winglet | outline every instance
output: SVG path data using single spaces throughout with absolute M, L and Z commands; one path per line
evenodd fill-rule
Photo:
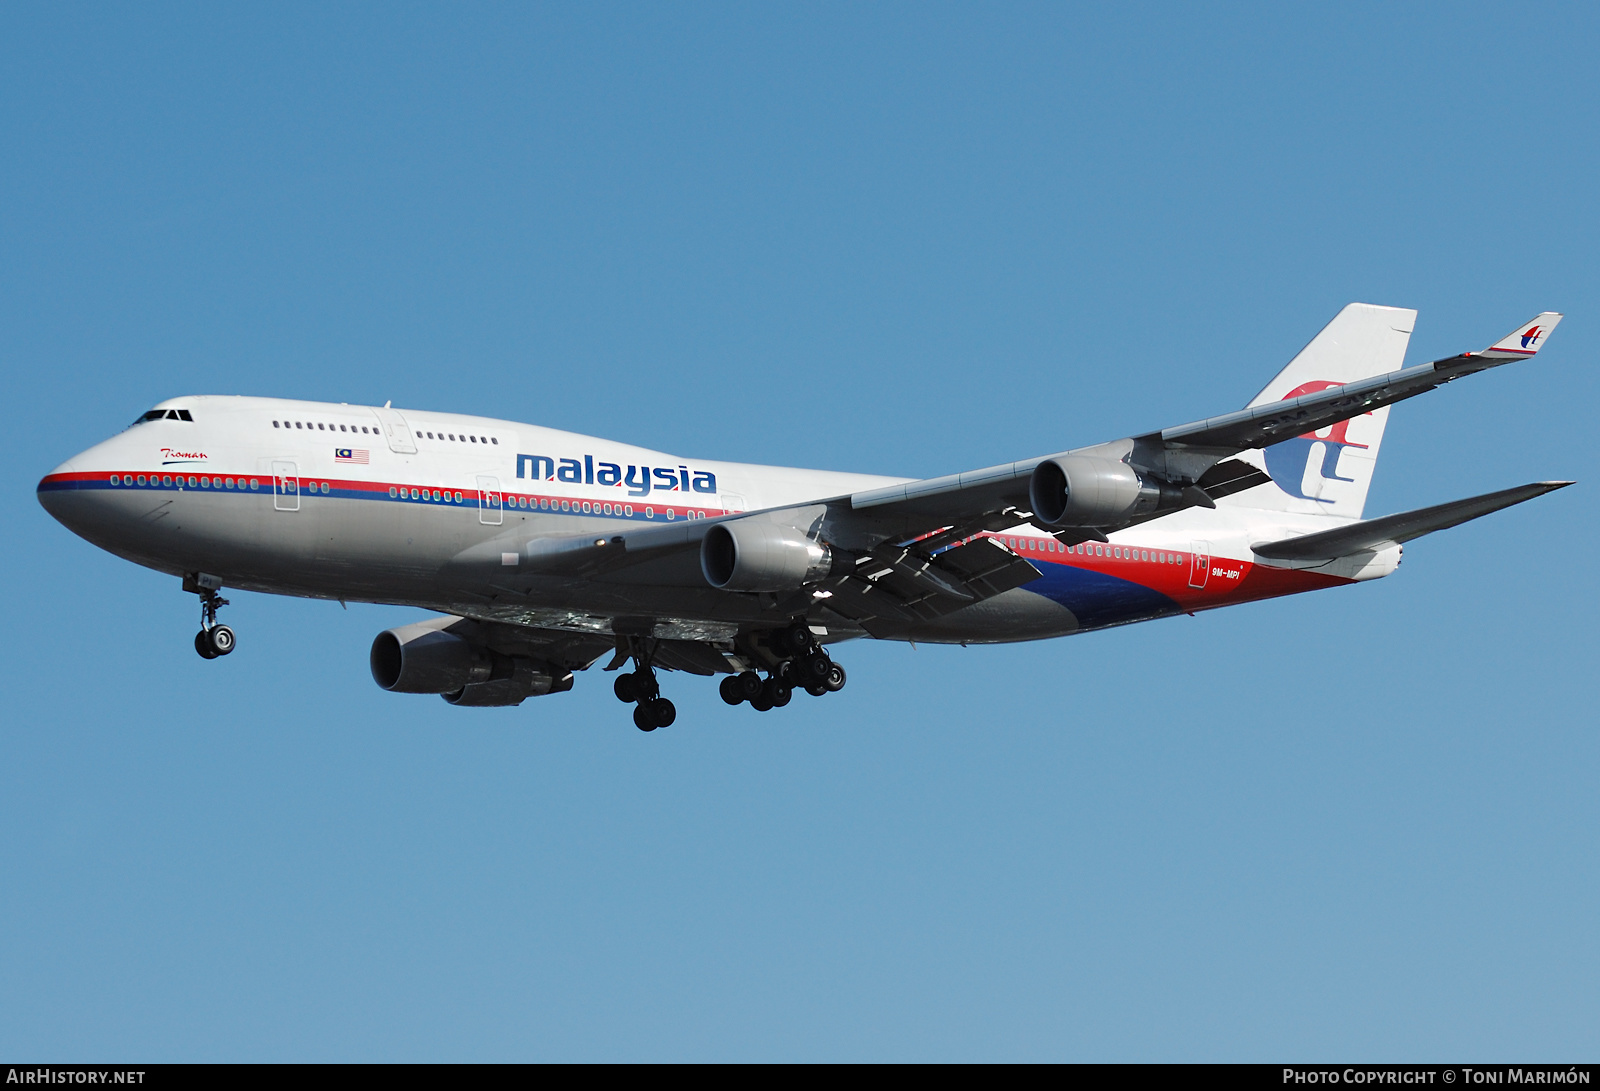
M 1530 357 L 1535 355 L 1564 316 L 1557 312 L 1544 312 L 1529 322 L 1523 324 L 1510 334 L 1487 349 L 1475 355 L 1505 359 Z

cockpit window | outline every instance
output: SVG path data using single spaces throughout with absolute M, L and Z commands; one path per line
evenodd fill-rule
M 152 409 L 139 417 L 134 423 L 135 425 L 156 420 L 166 419 L 192 422 L 193 418 L 189 410 L 183 409 Z

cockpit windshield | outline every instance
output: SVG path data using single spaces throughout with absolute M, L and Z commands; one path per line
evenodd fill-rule
M 135 425 L 156 420 L 167 419 L 193 422 L 190 411 L 183 409 L 153 409 L 143 414 L 132 423 Z

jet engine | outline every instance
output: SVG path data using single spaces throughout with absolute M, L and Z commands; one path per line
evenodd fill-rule
M 518 704 L 527 697 L 571 690 L 573 683 L 572 673 L 527 657 L 505 655 L 442 630 L 440 621 L 430 621 L 381 632 L 374 640 L 370 654 L 370 668 L 377 685 L 392 692 L 439 694 L 452 704 L 468 706 L 498 706 Z
M 1030 504 L 1037 519 L 1046 525 L 1060 527 L 1088 527 L 1111 526 L 1165 508 L 1184 506 L 1183 491 L 1176 486 L 1142 474 L 1124 462 L 1102 458 L 1067 455 L 1042 461 L 1032 473 L 1029 485 Z
M 733 522 L 717 524 L 708 529 L 701 543 L 701 566 L 704 577 L 714 588 L 734 591 L 790 591 L 825 578 L 832 569 L 834 556 L 828 546 L 791 527 L 737 520 Z

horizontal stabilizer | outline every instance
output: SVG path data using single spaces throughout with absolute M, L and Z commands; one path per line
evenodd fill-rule
M 1403 543 L 1433 532 L 1452 527 L 1572 484 L 1569 480 L 1534 483 L 1470 498 L 1356 523 L 1340 528 L 1252 546 L 1253 552 L 1264 558 L 1284 560 L 1332 559 Z

